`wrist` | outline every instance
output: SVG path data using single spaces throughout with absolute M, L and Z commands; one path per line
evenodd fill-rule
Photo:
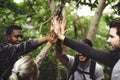
M 47 42 L 47 37 L 41 37 L 43 38 L 39 38 L 38 42 L 40 45 Z
M 58 39 L 61 39 L 59 40 L 64 41 L 65 37 L 64 35 L 60 35 L 59 37 L 58 35 Z

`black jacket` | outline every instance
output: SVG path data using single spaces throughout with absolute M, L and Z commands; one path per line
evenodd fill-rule
M 110 67 L 111 68 L 113 68 L 115 64 L 118 60 L 120 57 L 119 56 L 120 50 L 119 49 L 115 51 L 109 52 L 108 52 L 97 50 L 83 43 L 81 43 L 77 41 L 75 41 L 66 37 L 65 38 L 63 44 L 81 53 L 89 58 L 90 58 L 97 61 L 102 63 Z
M 19 58 L 21 55 L 26 54 L 31 51 L 32 51 L 38 47 L 39 46 L 37 42 L 39 41 L 35 40 L 30 40 L 32 41 L 27 41 L 19 44 L 15 44 L 7 43 L 0 44 L 0 77 L 1 77 L 5 80 L 7 80 L 11 73 L 12 68 L 14 64 Z

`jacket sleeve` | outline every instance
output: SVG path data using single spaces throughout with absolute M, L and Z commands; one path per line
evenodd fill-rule
M 0 57 L 5 57 L 10 56 L 11 57 L 16 55 L 19 56 L 27 53 L 34 50 L 35 49 L 39 46 L 38 43 L 38 41 L 36 40 L 30 40 L 32 41 L 28 41 L 18 44 L 13 44 L 15 45 L 11 44 L 5 44 L 1 46 L 0 47 L 0 54 L 1 56 Z
M 114 58 L 118 55 L 118 51 L 110 52 L 104 52 L 99 50 L 93 49 L 95 48 L 90 47 L 87 45 L 86 44 L 75 41 L 66 37 L 65 38 L 63 44 L 77 51 L 90 58 L 97 61 L 102 63 L 108 66 L 113 67 L 113 66 L 116 62 L 118 60 Z

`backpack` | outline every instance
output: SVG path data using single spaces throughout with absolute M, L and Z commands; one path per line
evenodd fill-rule
M 95 80 L 94 77 L 95 70 L 96 62 L 93 60 L 91 60 L 91 64 L 90 67 L 89 72 L 82 71 L 77 69 L 78 65 L 79 65 L 79 59 L 77 55 L 76 54 L 75 59 L 74 66 L 72 67 L 70 72 L 69 73 L 67 77 L 67 80 L 69 80 L 69 79 L 72 74 L 73 76 L 72 76 L 72 80 L 74 80 L 74 76 L 73 73 L 74 75 L 74 72 L 77 70 L 81 73 L 89 74 L 91 79 L 94 80 Z

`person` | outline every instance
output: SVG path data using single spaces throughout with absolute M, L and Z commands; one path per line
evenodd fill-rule
M 28 56 L 24 56 L 22 57 L 18 60 L 16 61 L 12 70 L 12 74 L 10 76 L 8 80 L 38 80 L 39 78 L 39 74 L 40 74 L 38 66 L 36 62 L 32 57 Z
M 0 79 L 7 80 L 10 74 L 11 74 L 11 70 L 14 64 L 21 56 L 22 55 L 26 54 L 36 49 L 44 43 L 46 43 L 46 42 L 51 40 L 54 36 L 53 32 L 50 32 L 47 36 L 33 40 L 24 41 L 23 43 L 22 39 L 23 41 L 23 35 L 22 28 L 20 26 L 16 25 L 11 25 L 11 27 L 10 25 L 6 31 L 7 38 L 8 42 L 0 44 L 0 56 L 1 54 L 0 59 Z
M 95 49 L 83 44 L 83 43 L 73 40 L 67 37 L 66 38 L 64 34 L 66 31 L 65 29 L 66 21 L 64 17 L 62 21 L 61 21 L 57 18 L 59 17 L 54 17 L 52 21 L 53 28 L 52 28 L 57 35 L 58 35 L 58 39 L 64 42 L 63 43 L 63 44 L 79 52 L 80 53 L 81 53 L 87 57 L 102 63 L 105 65 L 109 66 L 112 71 L 111 76 L 111 80 L 120 80 L 120 54 L 119 55 L 120 51 L 120 20 L 118 19 L 113 20 L 110 24 L 109 27 L 110 27 L 109 36 L 108 40 L 107 41 L 109 45 L 109 51 L 103 51 Z
M 66 80 L 103 80 L 104 78 L 104 74 L 102 66 L 89 58 L 88 58 L 80 53 L 78 52 L 74 57 L 66 54 L 64 53 L 63 52 L 62 48 L 62 44 L 60 40 L 58 40 L 56 44 L 56 55 L 60 61 L 61 61 L 63 65 L 65 65 L 68 70 L 68 72 Z M 89 39 L 85 39 L 80 42 L 82 42 L 92 47 L 92 43 Z
M 47 42 L 45 46 L 44 46 L 40 52 L 36 57 L 34 60 L 32 57 L 28 56 L 24 56 L 17 60 L 14 65 L 12 70 L 12 74 L 10 76 L 8 80 L 39 80 L 40 72 L 39 68 L 40 68 L 42 62 L 45 57 L 45 56 L 54 42 L 53 41 L 55 40 L 52 40 L 56 37 L 54 37 L 50 40 L 52 41 Z

